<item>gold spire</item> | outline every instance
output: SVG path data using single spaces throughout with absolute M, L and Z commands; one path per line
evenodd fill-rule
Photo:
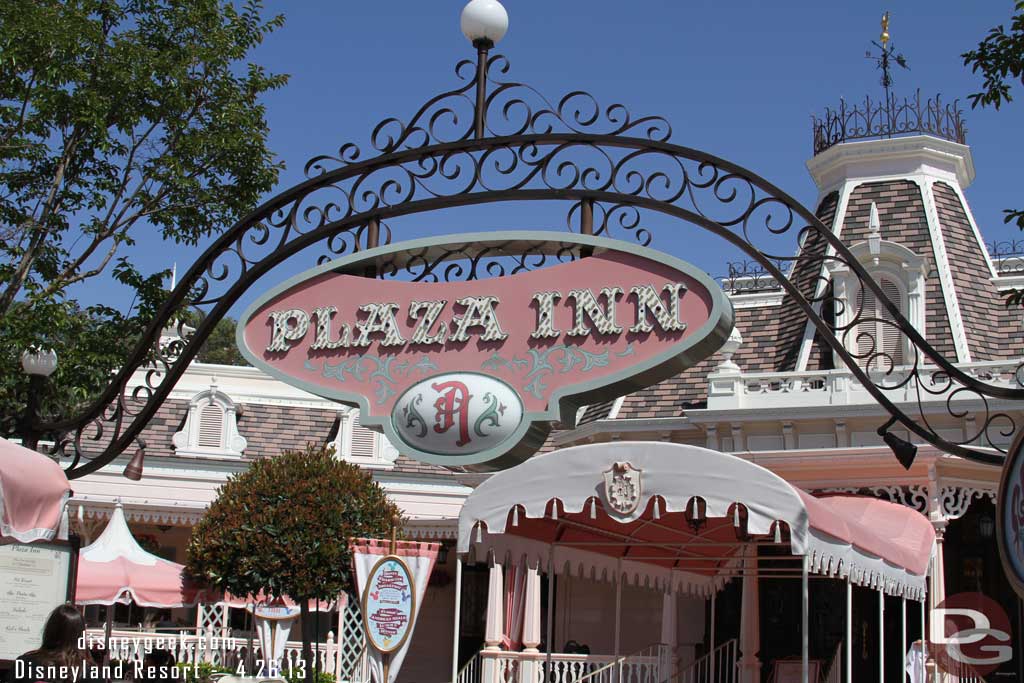
M 889 12 L 886 11 L 881 20 L 881 25 L 882 31 L 880 38 L 883 48 L 886 46 L 890 39 L 889 30 Z

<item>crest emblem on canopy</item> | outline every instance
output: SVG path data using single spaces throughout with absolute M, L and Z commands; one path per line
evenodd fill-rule
M 623 515 L 632 513 L 637 507 L 640 501 L 642 490 L 641 476 L 642 470 L 634 467 L 628 462 L 615 462 L 610 469 L 603 473 L 605 499 L 612 510 Z

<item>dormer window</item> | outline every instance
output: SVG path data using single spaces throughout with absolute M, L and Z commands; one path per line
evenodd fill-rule
M 896 324 L 896 319 L 887 307 L 883 306 L 872 289 L 864 287 L 859 277 L 845 264 L 830 259 L 826 264 L 831 274 L 834 296 L 838 302 L 835 323 L 839 338 L 862 365 L 869 363 L 871 368 L 885 370 L 892 366 L 904 365 L 913 362 L 909 340 Z M 923 334 L 925 330 L 925 307 L 923 299 L 927 269 L 925 259 L 900 243 L 881 239 L 877 208 L 872 204 L 868 239 L 851 245 L 850 251 L 910 325 Z M 835 361 L 838 368 L 843 362 L 837 357 Z
M 237 408 L 233 401 L 224 393 L 218 390 L 216 385 L 212 384 L 210 389 L 198 394 L 190 401 L 188 413 L 183 428 L 173 436 L 173 444 L 178 454 L 204 456 L 212 455 L 225 456 L 241 456 L 247 445 L 246 439 L 239 434 L 237 426 Z
M 337 437 L 334 444 L 336 453 L 342 458 L 353 463 L 372 468 L 391 468 L 397 458 L 398 452 L 382 434 L 362 426 L 359 419 L 360 411 L 356 409 L 343 409 L 339 416 L 339 427 Z

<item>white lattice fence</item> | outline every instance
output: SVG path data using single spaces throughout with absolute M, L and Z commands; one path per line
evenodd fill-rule
M 365 635 L 358 600 L 349 595 L 345 608 L 339 616 L 339 623 L 337 665 L 338 678 L 339 682 L 345 682 L 362 683 L 365 677 L 364 651 L 365 647 Z

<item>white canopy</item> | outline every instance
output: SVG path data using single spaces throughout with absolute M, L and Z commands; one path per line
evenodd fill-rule
M 810 571 L 842 577 L 892 593 L 922 599 L 928 562 L 934 546 L 934 532 L 928 520 L 914 510 L 872 498 L 849 496 L 817 498 L 797 489 L 773 473 L 742 458 L 698 447 L 661 442 L 614 442 L 573 447 L 537 456 L 517 467 L 495 474 L 472 492 L 459 517 L 458 551 L 465 554 L 474 545 L 500 553 L 522 554 L 547 564 L 551 552 L 556 571 L 580 573 L 700 594 L 724 585 L 724 575 L 741 561 L 739 551 L 749 541 L 785 545 L 793 556 L 806 556 Z M 609 501 L 607 480 L 612 487 L 615 504 Z

